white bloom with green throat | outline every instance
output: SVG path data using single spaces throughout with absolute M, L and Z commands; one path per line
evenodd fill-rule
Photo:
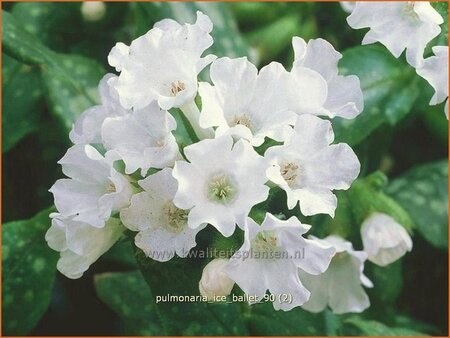
M 180 257 L 185 257 L 188 253 L 190 249 L 196 246 L 195 238 L 198 232 L 204 228 L 207 224 L 202 224 L 198 227 L 194 229 L 188 227 L 187 222 L 189 211 L 178 208 L 173 204 L 173 199 L 177 190 L 177 182 L 172 175 L 172 169 L 166 168 L 138 182 L 144 191 L 133 195 L 130 206 L 120 212 L 120 217 L 123 223 L 128 229 L 139 232 L 135 238 L 135 244 L 149 257 L 159 261 L 168 261 L 176 254 Z
M 367 254 L 363 251 L 355 251 L 351 243 L 336 235 L 331 235 L 323 239 L 319 239 L 313 236 L 311 238 L 325 245 L 332 246 L 336 251 L 327 270 L 323 273 L 318 275 L 312 275 L 300 270 L 299 273 L 304 286 L 311 292 L 311 297 L 302 307 L 306 310 L 313 312 L 321 312 L 325 310 L 328 305 L 335 314 L 354 313 L 362 312 L 370 306 L 370 301 L 363 287 L 373 287 L 372 282 L 363 274 L 364 264 L 367 258 Z
M 309 225 L 302 224 L 295 216 L 283 221 L 268 213 L 260 226 L 251 219 L 247 218 L 244 243 L 240 249 L 232 256 L 229 263 L 224 269 L 227 274 L 248 296 L 256 296 L 257 301 L 261 301 L 268 290 L 274 298 L 272 298 L 274 309 L 287 311 L 303 304 L 309 299 L 310 293 L 302 283 L 298 273 L 299 269 L 314 275 L 323 273 L 327 268 L 335 251 L 331 246 L 327 246 L 317 241 L 304 238 L 303 235 L 310 229 Z
M 235 59 L 224 57 L 216 60 L 211 64 L 210 75 L 213 85 L 202 81 L 199 86 L 199 93 L 202 99 L 202 111 L 200 115 L 200 126 L 204 128 L 217 127 L 215 133 L 217 137 L 225 134 L 231 135 L 236 139 L 243 138 L 255 146 L 261 145 L 266 137 L 281 141 L 284 128 L 295 121 L 295 113 L 289 111 L 286 96 L 292 92 L 287 89 L 289 74 L 281 64 L 274 62 L 264 67 L 258 72 L 257 68 L 244 57 Z M 316 85 L 311 79 L 304 79 L 303 83 L 308 82 L 308 87 L 297 87 L 296 95 L 310 98 L 314 96 Z
M 337 199 L 331 190 L 347 190 L 359 174 L 360 164 L 353 150 L 346 144 L 332 144 L 334 136 L 330 122 L 311 115 L 300 115 L 294 127 L 286 136 L 286 140 L 283 145 L 271 147 L 265 152 L 265 157 L 271 165 L 267 171 L 267 177 L 281 188 L 286 191 L 288 208 L 293 209 L 299 201 L 301 213 L 307 216 L 323 213 L 333 216 L 337 205 Z
M 184 148 L 184 154 L 189 162 L 177 161 L 173 170 L 173 175 L 178 182 L 178 188 L 174 200 L 175 205 L 182 209 L 189 210 L 188 225 L 194 229 L 205 223 L 211 224 L 226 237 L 231 236 L 235 229 L 236 224 L 243 226 L 246 217 L 253 206 L 267 199 L 269 189 L 265 184 L 267 180 L 265 173 L 267 168 L 266 161 L 252 147 L 247 141 L 240 140 L 234 144 L 232 136 L 225 135 L 215 139 L 207 139 Z

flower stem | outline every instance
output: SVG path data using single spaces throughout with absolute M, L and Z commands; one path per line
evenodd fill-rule
M 214 129 L 210 128 L 205 129 L 199 126 L 199 120 L 200 112 L 194 100 L 180 107 L 180 109 L 190 123 L 196 135 L 196 138 L 200 140 L 207 138 L 214 138 Z

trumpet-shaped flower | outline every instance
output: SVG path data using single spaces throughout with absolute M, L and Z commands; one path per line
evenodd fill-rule
M 310 235 L 310 237 L 325 245 L 331 245 L 336 251 L 327 270 L 323 273 L 318 275 L 312 275 L 303 271 L 299 271 L 300 277 L 306 288 L 312 293 L 309 299 L 302 307 L 310 312 L 322 312 L 328 305 L 334 313 L 339 314 L 354 312 L 361 312 L 370 306 L 370 301 L 362 286 L 369 287 L 373 286 L 372 282 L 363 274 L 364 264 L 367 258 L 367 254 L 363 251 L 355 251 L 351 243 L 337 236 L 332 235 L 322 239 L 318 239 Z
M 310 292 L 303 286 L 297 270 L 301 269 L 313 275 L 323 273 L 327 268 L 336 250 L 315 240 L 306 239 L 301 236 L 309 230 L 310 226 L 302 224 L 295 216 L 285 221 L 280 220 L 268 213 L 260 226 L 251 219 L 247 219 L 244 244 L 231 258 L 229 263 L 225 268 L 225 272 L 247 295 L 255 297 L 260 302 L 263 298 L 268 289 L 275 298 L 273 305 L 276 310 L 282 309 L 286 311 L 303 304 L 309 299 Z M 292 299 L 288 301 L 284 299 L 285 295 Z
M 211 64 L 210 76 L 214 86 L 203 82 L 199 86 L 199 93 L 202 99 L 202 111 L 200 117 L 200 126 L 204 128 L 217 127 L 216 136 L 227 134 L 248 140 L 252 145 L 257 146 L 262 145 L 266 136 L 281 142 L 283 130 L 288 124 L 293 124 L 295 120 L 295 114 L 288 110 L 288 95 L 293 93 L 287 89 L 289 77 L 288 73 L 281 64 L 274 62 L 262 68 L 259 73 L 254 65 L 245 58 L 232 59 L 224 57 L 218 59 Z M 316 79 L 318 83 L 314 82 L 314 75 L 307 73 L 302 79 L 296 93 L 299 102 L 310 102 L 320 95 L 320 87 L 322 83 L 318 73 Z M 311 75 L 312 80 L 306 76 Z
M 419 75 L 429 82 L 429 84 L 434 88 L 435 92 L 430 101 L 430 105 L 435 105 L 445 101 L 448 97 L 448 74 L 449 52 L 449 46 L 436 46 L 432 48 L 435 55 L 425 59 L 422 67 L 416 70 Z M 445 107 L 445 113 L 448 119 L 448 101 Z
M 45 236 L 47 242 L 50 248 L 61 253 L 57 265 L 57 269 L 67 277 L 73 279 L 80 278 L 87 269 L 104 253 L 110 249 L 119 238 L 125 229 L 117 218 L 110 218 L 103 228 L 94 227 L 86 223 L 75 221 L 72 217 L 68 218 L 64 218 L 59 214 L 51 214 L 52 220 L 52 224 Z
M 99 228 L 104 226 L 105 222 L 110 218 L 111 214 L 128 205 L 132 192 L 131 186 L 127 178 L 114 169 L 111 162 L 107 161 L 96 149 L 89 145 L 75 145 L 68 150 L 64 156 L 58 163 L 62 165 L 62 172 L 70 178 L 59 179 L 50 189 L 54 196 L 55 205 L 59 212 L 63 218 L 72 218 L 73 221 L 83 222 Z
M 338 61 L 342 58 L 342 54 L 336 51 L 330 43 L 322 39 L 310 39 L 307 44 L 301 37 L 294 37 L 292 41 L 295 57 L 293 68 L 304 67 L 316 71 L 324 78 L 327 83 L 327 95 L 326 100 L 323 106 L 324 110 L 322 113 L 332 118 L 336 116 L 350 119 L 355 117 L 364 109 L 363 96 L 359 79 L 356 75 L 344 76 L 338 75 Z
M 226 296 L 230 294 L 233 287 L 235 283 L 225 274 L 224 269 L 228 263 L 228 259 L 214 259 L 205 266 L 202 272 L 201 279 L 199 283 L 199 288 L 200 294 L 208 298 L 209 302 L 213 300 L 218 296 Z
M 195 24 L 186 24 L 182 25 L 170 19 L 163 20 L 155 24 L 149 32 L 133 41 L 130 46 L 118 42 L 108 56 L 109 64 L 114 67 L 120 72 L 119 78 L 115 86 L 119 94 L 122 105 L 126 108 L 142 109 L 152 101 L 157 100 L 161 108 L 167 110 L 173 107 L 180 107 L 193 100 L 197 92 L 197 74 L 214 60 L 215 56 L 211 55 L 201 58 L 202 53 L 213 44 L 213 40 L 209 33 L 212 29 L 212 23 L 208 17 L 201 12 L 197 12 L 197 19 Z
M 299 201 L 301 212 L 306 216 L 323 213 L 333 216 L 337 205 L 336 197 L 331 191 L 336 189 L 341 190 L 348 189 L 359 173 L 360 167 L 359 161 L 350 147 L 346 144 L 331 144 L 334 136 L 330 122 L 311 115 L 303 115 L 298 117 L 295 127 L 287 137 L 284 145 L 271 147 L 265 152 L 265 157 L 271 165 L 267 171 L 267 177 L 273 182 L 286 191 L 288 208 L 293 209 Z
M 265 159 L 257 154 L 247 141 L 239 140 L 235 145 L 231 136 L 225 135 L 215 139 L 205 139 L 184 149 L 185 156 L 189 162 L 177 161 L 173 170 L 173 175 L 178 182 L 178 188 L 173 202 L 177 207 L 185 210 L 190 209 L 188 217 L 188 226 L 194 229 L 205 223 L 209 223 L 218 229 L 226 238 L 234 233 L 236 223 L 242 227 L 246 217 L 253 206 L 267 199 L 269 189 L 265 184 L 267 180 L 265 173 L 267 167 Z
M 101 128 L 104 121 L 107 117 L 111 117 L 124 116 L 132 112 L 123 108 L 120 104 L 118 95 L 113 85 L 117 81 L 118 77 L 113 74 L 107 74 L 102 79 L 99 84 L 98 90 L 100 95 L 101 104 L 90 108 L 83 112 L 79 118 L 78 118 L 69 134 L 71 141 L 75 144 L 90 144 L 88 143 L 98 144 L 102 143 L 101 134 Z
M 162 168 L 173 165 L 176 159 L 180 157 L 176 141 L 171 131 L 176 129 L 176 121 L 167 111 L 161 110 L 155 102 L 144 108 L 125 116 L 106 118 L 102 126 L 102 137 L 105 149 L 107 150 L 106 157 L 113 159 L 111 160 L 122 159 L 125 164 L 125 173 L 130 174 L 141 168 L 142 175 L 145 176 L 149 168 Z
M 363 45 L 378 42 L 382 43 L 397 59 L 406 48 L 406 58 L 409 64 L 415 67 L 420 67 L 423 61 L 423 57 L 424 49 L 431 40 L 439 34 L 441 30 L 439 26 L 444 22 L 440 14 L 433 8 L 429 2 L 411 1 L 405 1 L 403 2 L 357 2 L 356 6 L 347 20 L 348 24 L 354 29 L 367 28 L 371 28 L 362 41 Z
M 413 245 L 411 238 L 403 226 L 398 223 L 391 217 L 385 214 L 379 213 L 374 213 L 365 220 L 361 227 L 361 235 L 364 247 L 364 251 L 368 254 L 368 260 L 380 266 L 385 266 L 397 260 L 404 255 L 407 251 L 411 251 Z
M 173 201 L 177 188 L 177 182 L 172 175 L 172 169 L 167 168 L 140 181 L 139 184 L 144 190 L 143 192 L 133 195 L 130 207 L 122 210 L 120 214 L 120 218 L 125 226 L 130 229 L 138 232 L 135 238 L 135 242 L 136 246 L 142 249 L 147 256 L 159 261 L 168 261 L 176 254 L 181 257 L 187 256 L 189 250 L 196 245 L 195 238 L 196 234 L 207 225 L 204 224 L 194 229 L 189 228 L 187 224 L 188 212 L 187 210 L 180 209 L 174 205 Z

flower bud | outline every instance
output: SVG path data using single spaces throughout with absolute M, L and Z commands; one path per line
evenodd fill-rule
M 81 11 L 83 19 L 89 22 L 95 22 L 101 20 L 104 16 L 106 12 L 106 6 L 103 2 L 99 1 L 86 1 L 88 2 L 83 2 L 81 7 Z
M 395 261 L 404 255 L 407 251 L 411 251 L 412 247 L 412 241 L 409 235 L 403 226 L 398 223 L 391 217 L 385 214 L 379 213 L 374 213 L 364 221 L 361 227 L 361 234 L 364 247 L 364 251 L 368 254 L 368 260 L 380 266 L 385 266 Z
M 201 279 L 199 283 L 199 288 L 201 296 L 206 296 L 210 300 L 214 300 L 214 297 L 219 296 L 226 296 L 230 294 L 233 287 L 234 283 L 225 273 L 223 269 L 228 263 L 228 259 L 214 259 L 206 265 L 203 270 Z

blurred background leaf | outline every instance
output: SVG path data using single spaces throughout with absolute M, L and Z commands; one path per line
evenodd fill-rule
M 56 272 L 56 264 L 58 253 L 49 248 L 44 238 L 46 232 L 50 225 L 49 213 L 54 209 L 48 209 L 38 214 L 31 219 L 6 223 L 2 225 L 2 319 L 4 335 L 25 335 L 34 327 L 46 311 L 49 304 L 54 279 Z

